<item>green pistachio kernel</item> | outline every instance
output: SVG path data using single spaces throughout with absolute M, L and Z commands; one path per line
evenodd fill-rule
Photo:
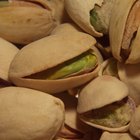
M 97 58 L 93 52 L 89 51 L 86 52 L 76 57 L 61 64 L 53 68 L 51 68 L 42 72 L 34 74 L 30 76 L 28 76 L 28 77 L 36 79 L 47 79 L 51 80 L 64 78 L 68 77 L 82 74 L 90 71 L 94 69 L 97 65 Z

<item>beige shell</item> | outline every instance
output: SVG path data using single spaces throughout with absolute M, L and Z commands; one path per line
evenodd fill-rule
M 46 139 L 48 140 L 52 140 L 52 139 L 60 129 L 63 124 L 64 120 L 64 106 L 63 102 L 59 99 L 48 94 L 38 91 L 24 88 L 14 87 L 6 87 L 8 88 L 4 88 L 0 89 L 0 111 L 1 109 L 0 118 L 0 129 L 3 131 L 0 131 L 0 139 L 3 140 L 9 140 L 14 139 L 14 140 L 18 139 L 23 140 L 32 140 L 37 139 L 42 140 Z
M 119 101 L 128 96 L 129 92 L 129 90 L 127 86 L 122 82 L 115 77 L 114 76 L 104 75 L 103 75 L 98 77 L 93 80 L 83 88 L 79 94 L 78 103 L 78 105 L 77 109 L 78 113 L 83 113 L 89 111 L 93 109 L 97 109 L 110 104 L 114 102 Z
M 67 36 L 68 33 L 71 34 L 74 32 L 74 33 L 77 32 L 81 31 L 82 30 L 73 23 L 65 23 L 58 25 L 51 33 L 51 35 L 56 34 L 66 34 Z
M 16 46 L 9 42 L 1 38 L 0 39 L 0 79 L 4 80 L 5 81 L 9 82 L 8 76 L 9 70 L 10 65 L 15 56 L 18 52 L 19 50 Z
M 7 6 L 9 7 L 0 8 L 0 33 L 1 37 L 11 42 L 17 43 L 20 44 L 27 44 L 34 41 L 46 36 L 50 34 L 51 31 L 55 28 L 56 24 L 56 23 L 53 18 L 51 11 L 47 10 L 44 8 L 33 7 L 25 6 Z
M 83 0 L 65 0 L 65 6 L 67 11 L 69 15 L 78 26 L 79 24 L 79 28 L 80 27 L 86 32 L 94 36 L 98 37 L 102 36 L 102 33 L 97 32 L 91 24 L 90 21 L 90 12 L 94 7 L 95 3 L 96 4 L 100 6 L 102 5 L 103 0 L 85 0 L 87 1 Z
M 77 110 L 79 114 L 81 114 L 91 110 L 100 108 L 110 104 L 121 100 L 128 96 L 129 92 L 129 90 L 127 86 L 122 82 L 115 77 L 107 75 L 103 75 L 98 77 L 93 80 L 82 89 L 80 93 L 79 93 Z M 87 124 L 96 128 L 112 132 L 124 132 L 128 130 L 129 124 L 128 125 L 117 128 L 113 128 L 107 127 L 101 125 L 95 124 L 81 117 L 81 120 Z
M 103 133 L 100 139 L 101 140 L 135 140 L 137 139 L 133 137 L 128 133 L 110 133 L 106 131 L 104 132 Z
M 136 1 L 137 0 L 125 0 L 119 1 L 121 0 L 116 0 L 114 5 L 113 12 L 113 13 L 110 20 L 110 31 L 109 29 L 110 42 L 113 55 L 117 60 L 122 61 L 123 58 L 121 57 L 122 41 L 124 33 L 127 20 L 129 13 L 133 5 Z M 138 32 L 135 39 L 134 38 L 134 42 L 131 47 L 131 51 L 129 56 L 127 60 L 126 59 L 126 63 L 136 63 L 140 61 L 139 59 L 140 55 L 139 57 L 138 53 L 134 54 L 135 52 L 139 52 L 139 47 L 137 46 L 139 38 L 139 30 L 138 28 Z
M 16 56 L 11 65 L 9 75 L 11 81 L 15 84 L 19 86 L 22 86 L 36 89 L 47 92 L 52 93 L 60 92 L 78 86 L 87 82 L 96 76 L 99 68 L 98 65 L 95 70 L 89 73 L 84 74 L 63 79 L 53 80 L 34 79 L 30 79 L 26 77 L 32 74 L 46 70 L 66 61 L 81 54 L 82 53 L 90 49 L 90 47 L 94 45 L 96 41 L 93 37 L 87 34 L 79 32 L 79 33 L 76 32 L 72 37 L 69 33 L 67 36 L 63 35 L 53 35 L 42 39 L 32 43 L 26 46 L 22 49 L 19 52 Z
M 133 114 L 132 118 L 130 122 L 130 126 L 129 129 L 131 134 L 139 139 L 140 139 L 140 106 L 138 106 L 135 111 L 134 116 Z
M 120 80 L 126 83 L 129 88 L 130 92 L 129 93 L 131 98 L 133 98 L 134 102 L 135 100 L 136 105 L 140 105 L 140 87 L 139 82 L 140 84 L 140 63 L 136 64 L 132 64 L 134 65 L 130 64 L 118 63 L 118 73 Z
M 112 57 L 111 57 L 107 59 L 101 64 L 100 69 L 98 73 L 99 76 L 105 75 L 109 75 L 113 76 L 118 77 L 117 61 L 117 60 Z M 113 67 L 111 66 L 113 63 Z

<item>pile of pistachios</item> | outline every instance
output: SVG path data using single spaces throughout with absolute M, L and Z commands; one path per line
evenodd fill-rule
M 119 140 L 140 140 L 140 48 L 140 0 L 1 0 L 0 3 L 0 91 L 0 140 Z

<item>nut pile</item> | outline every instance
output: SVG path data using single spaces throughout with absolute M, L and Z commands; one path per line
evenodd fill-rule
M 1 0 L 0 5 L 0 95 L 0 140 L 119 140 L 135 140 L 140 139 L 140 49 L 139 45 L 140 39 L 140 0 Z

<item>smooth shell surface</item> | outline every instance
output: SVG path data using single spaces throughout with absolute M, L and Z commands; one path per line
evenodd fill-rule
M 135 2 L 137 0 L 116 0 L 113 8 L 113 13 L 110 20 L 110 27 L 109 31 L 110 43 L 113 55 L 117 60 L 122 61 L 122 59 L 120 55 L 121 51 L 121 45 L 123 37 L 124 32 L 127 19 L 127 18 L 129 14 L 129 12 L 131 8 Z
M 136 105 L 140 105 L 140 83 L 139 85 L 140 81 L 140 73 L 139 75 L 140 69 L 140 63 L 136 64 L 132 64 L 134 65 L 130 64 L 118 63 L 118 73 L 120 80 L 127 84 L 128 88 L 129 86 L 130 93 L 129 91 L 129 96 L 135 101 Z
M 140 106 L 138 106 L 135 111 L 134 115 L 133 115 L 131 120 L 130 123 L 130 128 L 129 126 L 130 133 L 139 139 L 140 139 Z
M 85 0 L 87 1 L 83 0 L 65 0 L 65 3 L 66 9 L 68 13 L 75 23 L 80 27 L 86 32 L 94 36 L 100 37 L 101 35 L 102 37 L 102 33 L 97 32 L 91 24 L 90 21 L 90 11 L 94 8 L 95 4 L 99 5 L 100 7 L 102 4 L 103 0 Z
M 93 109 L 97 109 L 103 107 L 112 103 L 115 102 L 119 101 L 128 96 L 129 92 L 129 90 L 127 86 L 122 82 L 115 77 L 107 75 L 102 75 L 104 76 L 100 76 L 93 80 L 83 88 L 79 94 L 78 102 L 78 106 L 77 109 L 78 113 L 83 113 L 89 111 Z
M 133 137 L 128 133 L 114 133 L 104 132 L 101 137 L 100 140 L 135 140 L 137 139 Z
M 0 78 L 6 81 L 9 81 L 8 77 L 9 69 L 11 63 L 15 56 L 18 52 L 19 50 L 16 46 L 9 42 L 1 38 L 0 39 Z
M 46 140 L 44 139 L 50 140 L 54 137 L 61 127 L 64 121 L 64 106 L 61 100 L 50 95 L 45 93 L 29 89 L 16 87 L 7 87 L 9 88 L 4 88 L 0 89 L 0 111 L 1 109 L 0 118 L 0 139 L 3 140 L 36 140 Z
M 0 8 L 0 35 L 5 39 L 11 42 L 17 43 L 20 44 L 27 44 L 34 41 L 46 36 L 50 34 L 51 31 L 55 28 L 56 24 L 51 14 L 51 12 L 45 9 L 36 7 L 17 6 L 10 6 L 8 7 Z
M 67 36 L 63 35 L 53 35 L 42 39 L 32 43 L 24 47 L 17 55 L 13 61 L 10 68 L 9 76 L 12 82 L 17 85 L 36 89 L 47 92 L 52 93 L 60 92 L 78 86 L 87 82 L 96 76 L 99 69 L 98 65 L 92 72 L 84 74 L 63 79 L 53 80 L 33 79 L 25 77 L 30 75 L 41 71 L 46 70 L 75 57 L 88 50 L 96 43 L 95 39 L 89 35 L 79 32 L 75 32 L 72 37 L 69 33 Z

